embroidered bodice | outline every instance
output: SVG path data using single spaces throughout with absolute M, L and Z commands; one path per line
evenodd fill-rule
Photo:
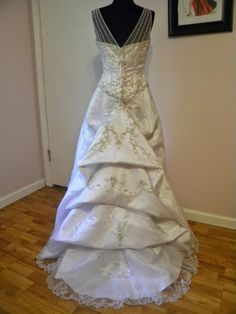
M 102 59 L 103 68 L 103 72 L 98 84 L 102 89 L 105 92 L 119 101 L 119 104 L 124 104 L 132 98 L 137 93 L 145 88 L 148 83 L 145 77 L 144 70 L 144 65 L 150 41 L 150 34 L 152 26 L 152 14 L 151 10 L 144 8 L 140 16 L 136 25 L 131 33 L 122 47 L 119 46 L 106 24 L 99 9 L 92 10 L 92 15 L 96 38 L 96 43 Z

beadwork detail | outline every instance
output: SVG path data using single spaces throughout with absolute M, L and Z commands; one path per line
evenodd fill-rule
M 113 263 L 108 265 L 108 266 L 103 269 L 100 270 L 102 270 L 102 274 L 103 278 L 108 278 L 121 277 L 126 278 L 130 276 L 130 272 L 131 272 L 129 268 L 125 265 L 124 265 L 120 262 L 113 262 Z
M 103 64 L 103 73 L 100 79 L 96 85 L 101 88 L 103 92 L 125 105 L 128 105 L 129 101 L 138 94 L 142 92 L 149 85 L 147 80 L 144 74 L 144 62 L 150 42 L 150 40 L 145 40 L 145 41 L 137 43 L 132 44 L 127 46 L 121 51 L 117 50 L 116 46 L 101 42 L 97 42 L 98 49 L 100 50 Z

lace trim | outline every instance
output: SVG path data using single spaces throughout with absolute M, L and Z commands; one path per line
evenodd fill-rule
M 116 308 L 120 308 L 124 306 L 124 304 L 133 305 L 141 305 L 153 303 L 160 305 L 164 303 L 175 302 L 185 294 L 186 294 L 190 287 L 192 274 L 197 274 L 199 266 L 197 256 L 195 255 L 189 257 L 185 257 L 183 261 L 183 267 L 177 280 L 171 284 L 166 288 L 162 291 L 149 297 L 145 297 L 138 299 L 123 298 L 121 299 L 95 298 L 88 295 L 80 295 L 73 290 L 63 279 L 59 278 L 55 279 L 55 275 L 59 266 L 63 256 L 59 257 L 56 262 L 46 264 L 40 257 L 40 254 L 36 258 L 36 264 L 46 272 L 50 273 L 46 280 L 48 287 L 52 292 L 54 294 L 63 299 L 67 300 L 71 299 L 76 301 L 80 304 L 97 308 L 103 307 L 107 308 L 109 307 Z M 138 290 L 142 287 L 137 287 Z

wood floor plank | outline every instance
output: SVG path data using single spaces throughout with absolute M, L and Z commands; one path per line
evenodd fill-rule
M 59 308 L 63 311 L 62 312 L 68 313 L 72 313 L 75 309 L 77 306 L 77 304 L 72 300 L 66 301 L 60 298 L 59 298 L 51 292 L 51 291 L 45 284 L 44 286 L 40 284 L 36 283 L 32 284 L 27 290 L 29 292 L 33 294 L 33 295 L 43 299 L 50 303 L 50 304 L 56 308 Z
M 19 291 L 17 292 L 15 301 L 19 306 L 20 308 L 23 304 L 24 307 L 28 307 L 32 311 L 29 313 L 38 313 L 63 314 L 68 314 L 68 312 L 63 310 L 63 309 L 55 305 L 50 303 L 48 300 L 38 296 L 31 292 L 27 290 L 25 291 Z
M 32 312 L 32 308 L 31 308 L 26 305 L 16 302 L 16 298 L 13 296 L 9 296 L 5 294 L 0 290 L 0 313 L 3 314 L 7 313 L 8 314 L 32 314 L 32 313 L 36 314 L 36 312 Z M 38 313 L 42 314 L 42 312 L 38 312 Z
M 235 293 L 234 293 L 227 291 L 223 291 L 221 307 L 220 306 L 220 310 L 225 311 L 225 312 L 235 314 L 236 312 L 236 302 Z
M 38 267 L 35 263 L 35 257 L 46 243 L 53 229 L 57 207 L 65 193 L 65 188 L 57 187 L 45 187 L 0 210 L 0 314 L 78 314 L 113 314 L 119 312 L 114 308 L 94 308 L 81 305 L 72 300 L 64 300 L 53 294 L 47 286 L 46 279 L 48 274 Z M 126 305 L 118 311 L 123 314 L 221 314 L 236 314 L 236 231 L 201 223 L 188 221 L 194 233 L 199 240 L 199 272 L 192 277 L 192 282 L 187 294 L 176 302 L 159 305 L 152 304 L 135 306 Z

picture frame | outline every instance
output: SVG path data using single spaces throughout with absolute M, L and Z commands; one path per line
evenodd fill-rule
M 168 36 L 170 37 L 183 36 L 205 34 L 223 32 L 231 32 L 233 28 L 233 0 L 168 0 Z

